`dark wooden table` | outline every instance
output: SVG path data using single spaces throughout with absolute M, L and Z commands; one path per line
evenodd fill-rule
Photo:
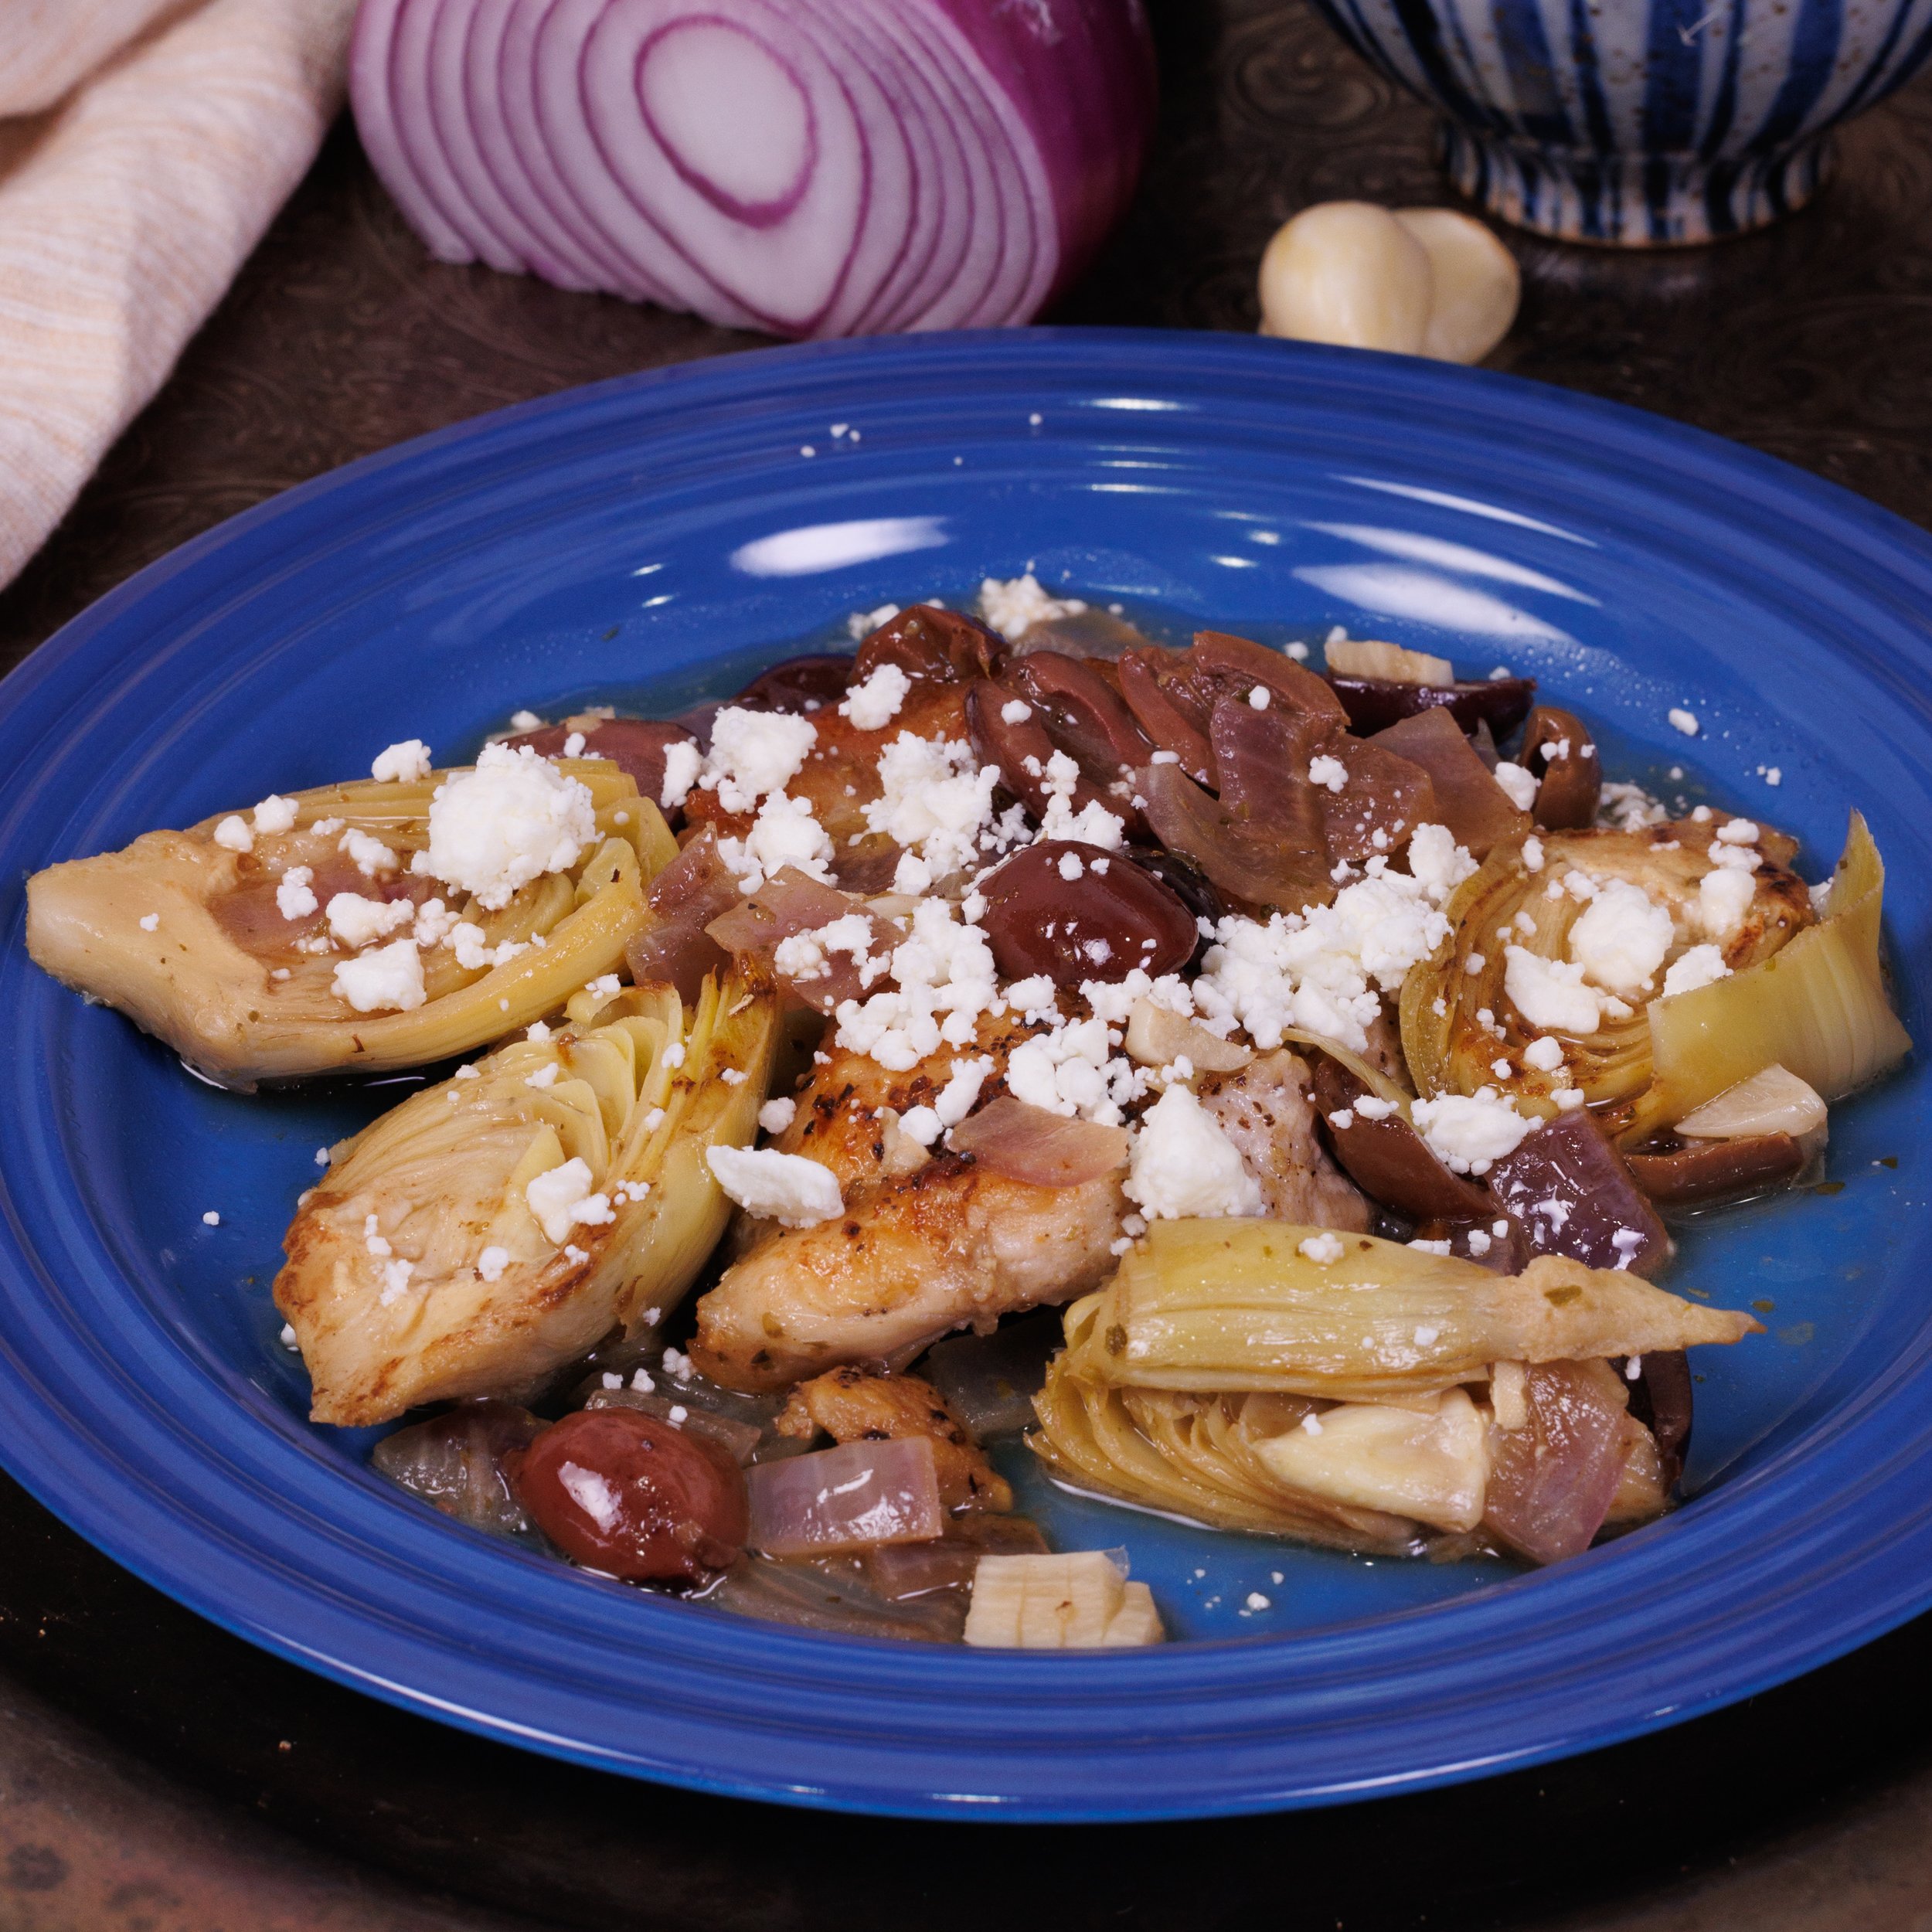
M 1651 1740 L 1487 1784 L 1321 1814 L 1222 1824 L 1080 1832 L 897 1825 L 771 1810 L 621 1782 L 481 1743 L 325 1684 L 206 1625 L 106 1561 L 0 1478 L 0 1932 L 345 1932 L 563 1924 L 749 1932 L 946 1932 L 1008 1923 L 1090 1929 L 1568 1927 L 1601 1932 L 1932 1932 L 1932 1618 L 1801 1682 Z M 425 260 L 343 128 L 154 405 L 125 436 L 61 531 L 0 603 L 0 667 L 15 662 L 90 600 L 185 537 L 286 486 L 404 437 L 575 383 L 756 344 L 694 321 Z M 1817 206 L 1776 231 L 1704 251 L 1625 257 L 1512 240 L 1526 273 L 1523 316 L 1494 365 L 1663 411 L 1795 461 L 1932 527 L 1932 80 L 1869 114 L 1844 138 L 1839 179 Z M 1427 116 L 1355 62 L 1298 0 L 1172 0 L 1156 9 L 1166 91 L 1162 131 L 1143 192 L 1115 243 L 1055 320 L 1251 329 L 1258 252 L 1277 223 L 1308 201 L 1353 195 L 1399 204 L 1442 201 Z

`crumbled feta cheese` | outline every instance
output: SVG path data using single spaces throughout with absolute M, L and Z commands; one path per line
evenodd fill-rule
M 1057 869 L 1062 879 L 1070 883 L 1083 877 L 1085 868 L 1078 854 L 1070 852 L 1063 854 L 1058 863 Z
M 311 887 L 313 868 L 293 866 L 282 873 L 277 886 L 276 901 L 278 911 L 285 920 L 292 921 L 306 917 L 317 911 L 319 901 Z
M 510 721 L 512 730 L 519 734 L 530 733 L 543 727 L 544 720 L 539 715 L 527 709 L 520 709 L 513 713 Z
M 592 1190 L 592 1171 L 582 1157 L 573 1158 L 532 1178 L 526 1184 L 525 1194 L 529 1209 L 552 1244 L 563 1244 L 576 1225 L 608 1225 L 615 1217 L 607 1194 Z
M 1729 845 L 1750 845 L 1757 844 L 1761 835 L 1760 828 L 1756 822 L 1739 817 L 1734 817 L 1718 828 L 1713 837 L 1718 842 Z
M 1321 755 L 1314 758 L 1309 766 L 1308 776 L 1311 783 L 1333 794 L 1339 794 L 1345 787 L 1348 781 L 1347 767 L 1341 760 L 1332 756 Z
M 160 923 L 159 914 L 151 913 L 141 917 L 138 923 L 142 930 L 151 933 L 158 930 Z
M 1132 1147 L 1124 1191 L 1150 1219 L 1252 1216 L 1263 1212 L 1261 1191 L 1233 1145 L 1188 1087 L 1171 1084 L 1143 1117 Z
M 1663 995 L 1668 997 L 1695 990 L 1730 976 L 1732 970 L 1725 962 L 1719 947 L 1706 943 L 1690 947 L 1668 968 L 1663 981 Z
M 412 938 L 403 937 L 384 947 L 362 952 L 337 964 L 331 985 L 333 993 L 359 1013 L 386 1010 L 411 1011 L 423 1005 L 427 997 L 419 951 Z
M 880 664 L 862 683 L 852 689 L 836 709 L 861 730 L 871 731 L 882 729 L 897 714 L 910 689 L 910 679 L 901 667 L 889 662 Z
M 1523 862 L 1526 870 L 1532 874 L 1541 871 L 1544 862 L 1544 849 L 1540 838 L 1532 836 L 1525 840 L 1522 849 Z
M 1070 840 L 1097 845 L 1110 851 L 1120 849 L 1124 837 L 1124 821 L 1094 799 L 1076 813 L 1070 804 L 1081 776 L 1077 763 L 1065 753 L 1056 750 L 1049 757 L 1042 774 L 1048 795 L 1038 837 L 1042 840 Z
M 1512 1151 L 1536 1123 L 1517 1114 L 1513 1100 L 1485 1087 L 1472 1096 L 1447 1095 L 1412 1104 L 1411 1120 L 1431 1148 L 1454 1173 L 1480 1175 L 1487 1172 L 1494 1161 Z
M 389 902 L 345 892 L 332 895 L 326 911 L 331 933 L 339 942 L 358 950 L 412 922 L 417 912 L 413 903 L 406 900 Z
M 1721 942 L 1738 929 L 1755 896 L 1755 882 L 1749 871 L 1720 867 L 1706 874 L 1699 882 L 1698 908 L 1699 921 L 1710 938 Z
M 474 895 L 486 910 L 500 910 L 524 886 L 540 876 L 567 869 L 597 836 L 594 802 L 589 788 L 528 748 L 492 744 L 484 747 L 474 770 L 454 774 L 437 787 L 428 810 L 430 841 L 424 867 L 430 874 Z
M 722 808 L 730 812 L 748 812 L 770 793 L 781 791 L 801 768 L 817 740 L 817 729 L 808 719 L 785 713 L 755 711 L 728 706 L 717 712 L 712 725 L 710 748 L 699 777 L 699 784 L 716 791 Z
M 1495 781 L 1519 811 L 1528 811 L 1532 808 L 1539 787 L 1538 779 L 1524 767 L 1509 760 L 1499 760 L 1492 773 Z
M 760 1108 L 758 1117 L 759 1125 L 764 1131 L 774 1135 L 782 1134 L 791 1125 L 797 1113 L 797 1103 L 793 1098 L 781 1097 L 767 1100 Z
M 494 948 L 484 946 L 484 930 L 470 921 L 458 921 L 449 929 L 448 941 L 459 967 L 471 971 L 486 971 L 509 962 L 529 949 L 526 943 L 506 940 Z
M 220 1225 L 221 1217 L 217 1211 L 210 1210 L 204 1213 L 201 1218 L 205 1225 L 216 1226 Z
M 1250 1611 L 1263 1611 L 1270 1607 L 1270 1600 L 1267 1596 L 1258 1591 L 1250 1591 L 1245 1600 L 1245 1607 Z
M 900 606 L 887 603 L 869 612 L 855 612 L 850 614 L 847 621 L 848 634 L 855 641 L 861 641 L 883 626 L 900 614 Z
M 1764 768 L 1762 774 L 1767 786 L 1775 787 L 1781 784 L 1782 775 L 1781 768 L 1775 766 L 1770 766 Z
M 1307 1259 L 1319 1265 L 1330 1265 L 1340 1260 L 1345 1250 L 1342 1241 L 1333 1233 L 1324 1232 L 1301 1240 L 1298 1252 Z
M 1553 1073 L 1559 1070 L 1565 1063 L 1565 1054 L 1560 1043 L 1554 1038 L 1546 1035 L 1538 1038 L 1523 1049 L 1521 1057 L 1526 1066 L 1545 1073 Z
M 457 1068 L 452 1078 L 457 1080 L 468 1080 L 479 1079 L 481 1076 L 480 1070 L 474 1065 L 467 1063 Z
M 1009 1089 L 1017 1099 L 1068 1117 L 1079 1117 L 1113 1126 L 1122 1123 L 1124 1107 L 1145 1090 L 1144 1077 L 1131 1062 L 1113 1053 L 1117 1038 L 1100 1018 L 1095 1017 L 1057 1026 L 1020 1042 L 1010 1053 L 1005 1074 Z
M 1009 639 L 1016 639 L 1034 624 L 1084 613 L 1088 605 L 1079 599 L 1055 599 L 1046 592 L 1032 572 L 1005 581 L 988 577 L 981 583 L 979 600 L 982 614 L 990 627 Z
M 337 848 L 347 854 L 366 878 L 396 871 L 399 862 L 396 852 L 378 838 L 355 828 L 343 833 Z
M 258 803 L 253 809 L 253 830 L 259 834 L 277 835 L 287 832 L 294 828 L 298 815 L 298 806 L 294 798 L 272 794 Z
M 485 1247 L 478 1256 L 475 1265 L 478 1275 L 485 1283 L 493 1284 L 501 1278 L 512 1260 L 509 1250 L 502 1246 L 492 1245 Z
M 1596 1032 L 1601 1017 L 1601 1002 L 1597 991 L 1583 985 L 1584 968 L 1580 964 L 1550 961 L 1517 945 L 1505 947 L 1505 992 L 1525 1021 L 1538 1029 L 1585 1036 Z
M 586 734 L 581 731 L 573 730 L 567 733 L 560 755 L 566 759 L 577 759 L 583 756 L 587 742 Z
M 1674 940 L 1673 924 L 1668 910 L 1653 902 L 1639 887 L 1624 879 L 1606 880 L 1594 900 L 1570 928 L 1568 944 L 1571 959 L 1583 967 L 1585 975 L 1605 990 L 1624 997 L 1648 992 Z
M 785 866 L 793 866 L 814 879 L 828 879 L 829 864 L 835 855 L 832 842 L 814 815 L 810 801 L 775 791 L 765 798 L 748 833 L 742 842 L 728 838 L 719 841 L 720 857 L 737 876 L 741 889 L 752 893 Z
M 1587 1097 L 1583 1089 L 1570 1087 L 1553 1090 L 1551 1098 L 1560 1111 L 1574 1111 L 1583 1105 Z
M 666 747 L 664 781 L 658 801 L 661 808 L 667 811 L 682 808 L 698 777 L 703 763 L 703 754 L 694 740 L 675 740 Z
M 948 1082 L 934 1099 L 932 1110 L 942 1126 L 950 1128 L 961 1123 L 972 1111 L 985 1083 L 995 1071 L 992 1058 L 983 1056 L 974 1060 L 954 1062 Z
M 417 781 L 427 777 L 432 768 L 429 746 L 419 739 L 411 739 L 389 745 L 376 757 L 372 764 L 371 776 L 376 781 L 403 784 Z
M 540 1090 L 546 1090 L 554 1086 L 560 1073 L 560 1066 L 554 1062 L 540 1066 L 526 1077 L 524 1083 L 528 1087 Z
M 872 923 L 863 913 L 855 912 L 844 915 L 824 927 L 791 935 L 780 940 L 774 950 L 774 966 L 781 977 L 804 983 L 828 977 L 832 971 L 828 955 L 835 952 L 845 953 L 852 961 L 865 988 L 889 970 L 889 959 L 876 957 L 871 950 L 877 935 Z
M 968 742 L 923 740 L 903 730 L 883 751 L 876 767 L 883 794 L 862 808 L 868 831 L 888 835 L 902 848 L 916 852 L 934 879 L 943 878 L 971 864 L 978 855 L 981 835 L 994 818 L 993 793 L 1000 779 L 998 766 L 980 766 Z
M 1002 704 L 1000 714 L 1002 721 L 1011 726 L 1026 722 L 1032 715 L 1031 707 L 1022 699 L 1012 699 Z
M 240 854 L 253 851 L 253 834 L 247 821 L 238 815 L 230 815 L 220 820 L 212 836 L 217 845 Z
M 1637 784 L 1618 781 L 1605 781 L 1601 787 L 1597 821 L 1622 832 L 1634 832 L 1666 822 L 1670 815 L 1662 803 Z
M 1699 721 L 1694 713 L 1682 707 L 1672 707 L 1667 714 L 1668 722 L 1673 728 L 1687 736 L 1696 736 L 1700 730 Z
M 1476 861 L 1445 827 L 1436 823 L 1417 826 L 1410 838 L 1408 855 L 1410 876 L 1424 889 L 1431 903 L 1440 906 L 1455 889 L 1478 870 Z
M 727 1067 L 719 1070 L 719 1077 L 723 1084 L 731 1087 L 743 1085 L 747 1082 L 750 1076 L 741 1068 Z
M 1488 1253 L 1492 1245 L 1492 1238 L 1488 1233 L 1480 1230 L 1472 1230 L 1468 1234 L 1466 1239 L 1469 1254 L 1473 1258 L 1480 1258 Z
M 1250 689 L 1247 701 L 1250 709 L 1258 711 L 1267 710 L 1270 701 L 1271 693 L 1267 686 L 1257 684 Z
M 838 1182 L 830 1169 L 812 1160 L 767 1148 L 754 1150 L 716 1145 L 707 1151 L 707 1161 L 720 1189 L 733 1201 L 756 1218 L 775 1220 L 785 1227 L 808 1227 L 835 1217 L 845 1210 Z M 665 1364 L 672 1367 L 670 1351 L 666 1351 Z

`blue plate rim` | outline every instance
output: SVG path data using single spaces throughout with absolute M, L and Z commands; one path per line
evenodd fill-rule
M 472 1679 L 454 1668 L 408 1683 L 357 1661 L 328 1638 L 371 1620 L 337 1615 L 307 1641 L 279 1618 L 306 1595 L 276 1580 L 274 1615 L 238 1609 L 233 1586 L 255 1575 L 205 1521 L 168 1533 L 167 1519 L 123 1508 L 88 1467 L 87 1435 L 50 1390 L 35 1389 L 9 1337 L 0 1337 L 0 1414 L 15 1421 L 0 1455 L 32 1493 L 117 1561 L 223 1627 L 338 1681 L 478 1732 L 584 1762 L 736 1795 L 903 1815 L 1114 1819 L 1220 1815 L 1330 1802 L 1478 1777 L 1619 1740 L 1750 1695 L 1882 1634 L 1932 1601 L 1932 1519 L 1912 1479 L 1932 1455 L 1932 1430 L 1906 1443 L 1883 1440 L 1886 1389 L 1870 1387 L 1808 1438 L 1723 1492 L 1726 1515 L 1788 1513 L 1793 1466 L 1825 1457 L 1862 1478 L 1832 1490 L 1802 1519 L 1779 1516 L 1777 1571 L 1801 1543 L 1814 1570 L 1800 1597 L 1816 1594 L 1821 1564 L 1858 1607 L 1821 1626 L 1787 1591 L 1755 1610 L 1748 1628 L 1796 1627 L 1782 1650 L 1741 1662 L 1733 1568 L 1698 1598 L 1724 1628 L 1700 1633 L 1707 1658 L 1721 1647 L 1730 1661 L 1702 1695 L 1635 1694 L 1620 1710 L 1475 1754 L 1442 1748 L 1412 1769 L 1252 1781 L 1250 1788 L 1060 1802 L 981 1789 L 904 1788 L 883 1773 L 906 1768 L 905 1753 L 883 1752 L 869 1774 L 796 1780 L 717 1770 L 708 1760 L 566 1736 L 461 1692 Z M 500 410 L 366 457 L 243 512 L 150 566 L 56 633 L 0 685 L 0 731 L 32 696 L 78 665 L 96 637 L 159 590 L 262 529 L 399 467 L 425 466 L 492 437 L 523 436 L 549 418 L 641 398 L 672 414 L 784 385 L 787 369 L 887 362 L 900 370 L 1009 362 L 1056 374 L 1055 357 L 1147 364 L 1141 379 L 1158 391 L 1161 372 L 1267 371 L 1427 397 L 1473 413 L 1546 421 L 1641 458 L 1656 454 L 1787 502 L 1795 497 L 1923 594 L 1932 590 L 1932 540 L 1886 511 L 1767 456 L 1627 407 L 1497 374 L 1337 351 L 1143 331 L 1046 330 L 797 346 L 646 372 Z M 1282 1694 L 1276 1672 L 1254 1668 L 1262 1648 L 1340 1667 L 1352 1652 L 1420 1619 L 1445 1637 L 1556 1580 L 1531 1577 L 1461 1602 L 1285 1638 L 1200 1643 L 1131 1659 L 944 1655 L 937 1687 L 923 1659 L 898 1646 L 842 1640 L 832 1648 L 863 1660 L 866 1675 L 927 1717 L 959 1676 L 1009 1717 L 1014 1700 L 1094 1719 L 1126 1689 L 1198 1729 L 1230 1696 L 1271 1706 Z M 677 1663 L 728 1668 L 749 1645 L 765 1660 L 751 1681 L 766 1695 L 774 1675 L 794 1694 L 826 1665 L 826 1640 L 760 1628 L 753 1645 L 741 1622 L 570 1578 L 570 1586 L 624 1604 L 618 1624 L 641 1629 Z M 1607 1558 L 1626 1584 L 1668 1566 L 1685 1595 L 1684 1566 L 1643 1532 L 1565 1568 L 1565 1629 L 1597 1623 Z M 31 1266 L 16 1202 L 0 1202 L 6 1273 Z M 964 1720 L 976 1771 L 999 1764 L 1013 1747 Z M 442 1554 L 460 1549 L 492 1569 L 507 1553 L 455 1537 L 427 1515 Z M 727 1700 L 712 1721 L 753 1729 L 771 1717 Z M 1927 1372 L 1927 1337 L 1887 1382 L 1910 1383 Z M 1861 1544 L 1847 1540 L 1849 1520 L 1875 1512 L 1883 1532 Z M 1671 1520 L 1672 1528 L 1693 1526 L 1710 1502 L 1701 1498 Z M 386 1563 L 420 1546 L 421 1538 L 398 1532 Z

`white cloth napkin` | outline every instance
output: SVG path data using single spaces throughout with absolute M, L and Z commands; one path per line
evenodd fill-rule
M 0 585 L 9 581 L 60 520 L 114 439 L 153 395 L 308 166 L 342 102 L 352 0 L 0 0 Z

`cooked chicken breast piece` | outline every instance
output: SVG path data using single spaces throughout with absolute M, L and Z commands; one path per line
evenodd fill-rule
M 1261 1187 L 1264 1213 L 1272 1218 L 1352 1232 L 1366 1232 L 1372 1223 L 1372 1209 L 1366 1199 L 1332 1162 L 1318 1138 L 1308 1064 L 1298 1053 L 1282 1048 L 1262 1056 L 1238 1071 L 1202 1077 L 1197 1096 Z
M 838 1443 L 923 1437 L 933 1442 L 940 1501 L 948 1511 L 1009 1512 L 1014 1501 L 1010 1485 L 996 1471 L 937 1389 L 920 1377 L 844 1366 L 795 1387 L 774 1426 L 780 1433 L 808 1440 L 826 1433 Z

